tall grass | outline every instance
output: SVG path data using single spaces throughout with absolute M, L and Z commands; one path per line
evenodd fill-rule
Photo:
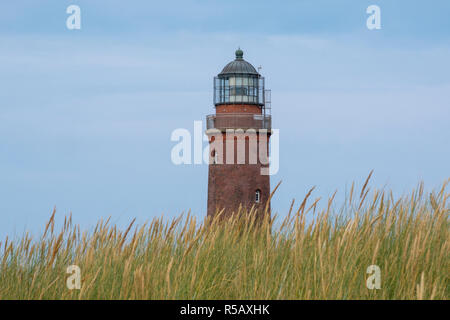
M 320 201 L 311 200 L 311 191 L 295 211 L 293 202 L 288 216 L 281 221 L 269 215 L 263 221 L 255 219 L 256 213 L 253 209 L 248 212 L 242 210 L 228 219 L 215 219 L 197 223 L 196 217 L 189 215 L 168 221 L 159 218 L 141 226 L 135 226 L 133 221 L 126 230 L 120 230 L 106 221 L 100 221 L 93 232 L 82 232 L 79 226 L 73 224 L 71 216 L 67 217 L 61 230 L 55 231 L 55 211 L 46 226 L 44 234 L 35 240 L 28 233 L 16 241 L 0 241 L 0 299 L 449 299 L 449 213 L 447 183 L 439 190 L 426 195 L 422 185 L 409 195 L 394 199 L 392 193 L 384 191 L 368 192 L 367 181 L 361 191 L 351 190 L 344 210 L 336 212 L 333 208 L 333 197 L 319 210 Z M 69 290 L 66 285 L 68 265 L 78 265 L 81 270 L 81 290 Z M 367 289 L 367 268 L 371 265 L 378 265 L 381 271 L 381 289 Z

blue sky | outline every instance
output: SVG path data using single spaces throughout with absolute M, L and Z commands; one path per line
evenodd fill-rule
M 175 166 L 170 159 L 170 152 L 175 143 L 170 141 L 171 132 L 179 127 L 193 130 L 193 122 L 213 112 L 211 79 L 232 59 L 238 45 L 244 50 L 244 58 L 261 69 L 272 94 L 273 126 L 280 129 L 280 171 L 272 178 L 272 185 L 284 180 L 271 206 L 283 217 L 294 197 L 299 202 L 313 185 L 317 187 L 313 197 L 326 197 L 338 189 L 338 199 L 343 199 L 352 181 L 362 184 L 370 170 L 374 169 L 373 188 L 392 188 L 397 195 L 408 192 L 422 179 L 429 189 L 437 187 L 450 176 L 450 122 L 450 2 L 446 1 L 306 1 L 131 1 L 5 1 L 0 4 L 0 237 L 22 234 L 25 229 L 38 233 L 56 205 L 59 220 L 71 211 L 76 222 L 88 228 L 102 218 L 111 216 L 113 222 L 124 225 L 136 217 L 140 223 L 163 214 L 170 218 L 190 209 L 201 219 L 206 215 L 207 165 Z M 70 31 L 66 27 L 66 9 L 72 3 L 81 7 L 82 29 Z M 366 27 L 366 8 L 372 4 L 380 5 L 382 30 L 369 31 Z

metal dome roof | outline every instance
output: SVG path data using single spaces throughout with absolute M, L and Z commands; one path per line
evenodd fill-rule
M 243 52 L 240 48 L 235 52 L 236 56 L 236 59 L 225 66 L 219 75 L 234 74 L 246 74 L 259 75 L 259 74 L 255 68 L 248 62 L 243 59 Z

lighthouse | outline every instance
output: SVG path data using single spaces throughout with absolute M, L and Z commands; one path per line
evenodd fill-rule
M 271 119 L 270 90 L 265 90 L 265 80 L 252 64 L 244 60 L 244 52 L 239 48 L 235 53 L 235 59 L 227 64 L 223 69 L 214 79 L 214 103 L 215 113 L 207 116 L 206 121 L 206 134 L 209 140 L 210 152 L 208 172 L 208 206 L 207 213 L 209 217 L 213 217 L 223 209 L 225 217 L 237 212 L 240 206 L 247 211 L 253 207 L 258 215 L 262 217 L 270 196 L 269 155 L 269 140 L 271 133 Z

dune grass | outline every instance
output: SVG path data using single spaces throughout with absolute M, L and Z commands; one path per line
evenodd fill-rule
M 0 243 L 0 299 L 449 299 L 449 214 L 447 182 L 438 191 L 426 195 L 422 185 L 408 195 L 395 199 L 390 191 L 368 191 L 367 182 L 359 193 L 352 187 L 344 209 L 335 213 L 332 196 L 319 210 L 320 201 L 311 199 L 311 191 L 296 209 L 293 202 L 288 216 L 280 222 L 276 216 L 262 220 L 255 220 L 255 211 L 240 212 L 229 219 L 206 220 L 199 224 L 191 214 L 168 222 L 159 218 L 138 227 L 133 221 L 126 230 L 121 230 L 107 221 L 100 221 L 92 232 L 84 232 L 67 217 L 61 231 L 55 231 L 55 211 L 46 226 L 44 234 L 36 240 L 27 234 L 15 241 L 5 240 Z M 66 283 L 69 276 L 66 269 L 71 265 L 78 265 L 81 271 L 81 289 L 69 290 Z M 381 273 L 381 288 L 369 290 L 365 284 L 369 276 L 366 269 L 371 265 L 379 266 Z

